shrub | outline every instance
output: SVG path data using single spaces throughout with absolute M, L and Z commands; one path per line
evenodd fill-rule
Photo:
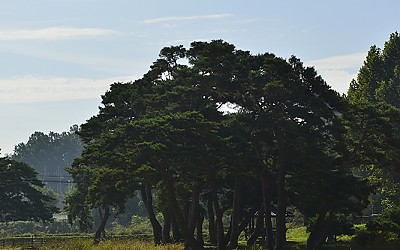
M 369 231 L 377 233 L 386 235 L 390 239 L 400 239 L 400 207 L 398 206 L 392 206 L 387 208 L 386 208 L 381 215 L 373 220 L 367 224 L 367 228 Z

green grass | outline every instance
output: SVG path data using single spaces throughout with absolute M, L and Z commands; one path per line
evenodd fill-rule
M 37 249 L 42 250 L 126 250 L 135 249 L 164 250 L 180 250 L 184 249 L 183 244 L 172 244 L 155 246 L 152 242 L 152 234 L 146 234 L 122 235 L 109 236 L 109 240 L 101 242 L 97 245 L 93 245 L 92 235 L 72 234 L 56 234 L 45 236 L 46 242 Z M 320 250 L 334 250 L 338 249 L 347 250 L 360 250 L 365 249 L 376 250 L 381 249 L 390 250 L 399 249 L 399 241 L 386 240 L 388 238 L 377 237 L 367 231 L 365 225 L 355 225 L 355 231 L 357 236 L 342 235 L 337 237 L 338 242 L 323 245 Z M 298 227 L 287 229 L 287 241 L 288 249 L 293 250 L 305 250 L 306 246 L 307 238 L 310 234 L 306 231 L 306 227 Z M 261 242 L 253 246 L 246 246 L 244 234 L 239 237 L 240 241 L 240 245 L 239 249 L 259 250 L 264 249 Z M 22 237 L 14 237 L 17 239 Z M 15 249 L 22 249 L 21 248 L 13 248 Z
M 288 228 L 286 236 L 288 242 L 292 242 L 303 243 L 307 242 L 307 239 L 309 235 L 310 234 L 306 231 L 306 227 L 300 227 L 296 228 Z
M 119 240 L 105 241 L 101 242 L 97 245 L 94 245 L 92 240 L 85 240 L 79 239 L 81 240 L 75 239 L 77 240 L 68 240 L 61 242 L 54 243 L 43 246 L 38 249 L 43 250 L 140 250 L 144 249 L 153 250 L 183 250 L 183 244 L 176 244 L 160 245 L 156 246 L 152 243 L 147 241 L 133 240 Z

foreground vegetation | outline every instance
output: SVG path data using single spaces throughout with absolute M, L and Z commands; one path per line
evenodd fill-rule
M 152 237 L 151 223 L 145 218 L 135 215 L 131 219 L 130 227 L 125 227 L 114 222 L 107 227 L 107 237 L 95 245 L 91 233 L 77 233 L 77 229 L 68 225 L 66 221 L 55 222 L 55 225 L 48 223 L 43 224 L 35 222 L 16 222 L 8 224 L 0 224 L 0 249 L 19 249 L 33 246 L 39 249 L 116 249 L 184 249 L 183 243 L 175 244 L 163 244 L 155 246 Z M 395 217 L 400 215 L 397 210 L 383 215 L 367 224 L 358 224 L 353 226 L 353 234 L 349 235 L 338 235 L 335 242 L 327 242 L 318 249 L 369 249 L 374 250 L 383 249 L 396 249 L 400 242 L 397 232 L 400 227 L 392 222 L 397 220 Z M 299 218 L 292 218 L 287 225 L 288 229 L 286 235 L 288 249 L 301 250 L 307 249 L 307 240 L 310 234 L 305 226 L 299 226 Z M 246 235 L 242 232 L 238 238 L 238 249 L 265 249 L 265 236 L 260 236 L 256 242 L 252 246 L 248 246 Z M 50 234 L 48 229 L 62 231 L 70 231 L 70 233 L 58 233 Z M 203 232 L 205 241 L 209 243 L 207 228 Z M 215 248 L 217 246 L 207 243 L 204 248 Z M 385 226 L 387 230 L 380 230 Z M 392 225 L 390 231 L 388 225 Z
M 183 244 L 177 244 L 159 245 L 157 246 L 152 243 L 147 241 L 131 240 L 117 240 L 103 241 L 96 245 L 94 245 L 92 240 L 88 239 L 59 239 L 56 241 L 51 241 L 42 245 L 34 245 L 35 248 L 42 250 L 101 250 L 141 250 L 145 249 L 152 250 L 179 250 L 183 249 Z M 26 244 L 25 246 L 5 247 L 5 249 L 15 249 L 28 248 L 32 245 Z
M 102 241 L 99 244 L 95 245 L 89 234 L 87 235 L 49 235 L 45 237 L 43 242 L 41 243 L 39 238 L 36 239 L 35 244 L 30 244 L 28 240 L 24 245 L 20 244 L 13 247 L 9 245 L 0 245 L 0 249 L 14 249 L 29 248 L 31 245 L 40 250 L 95 250 L 125 250 L 135 249 L 164 250 L 180 250 L 184 249 L 183 243 L 173 244 L 167 244 L 155 245 L 151 240 L 151 236 L 139 239 L 134 238 L 137 236 L 132 236 L 125 235 L 125 239 L 112 236 L 110 239 Z M 318 249 L 325 250 L 334 250 L 338 249 L 345 250 L 359 250 L 366 249 L 375 250 L 386 249 L 390 250 L 398 249 L 400 240 L 390 239 L 383 235 L 371 234 L 366 231 L 365 225 L 358 225 L 356 234 L 352 236 L 346 235 L 338 236 L 337 241 L 324 244 Z M 305 226 L 296 228 L 289 228 L 287 234 L 288 250 L 303 250 L 307 249 L 307 239 L 309 235 Z M 241 235 L 239 242 L 238 249 L 249 250 L 257 250 L 266 249 L 263 245 L 262 241 L 251 246 L 246 246 L 246 242 Z M 205 249 L 215 249 L 216 246 L 206 245 Z M 29 239 L 28 235 L 22 236 L 14 238 L 17 239 L 23 237 Z

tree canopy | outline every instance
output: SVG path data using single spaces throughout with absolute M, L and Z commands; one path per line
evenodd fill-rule
M 365 61 L 357 76 L 357 80 L 353 80 L 350 85 L 348 92 L 347 99 L 351 105 L 349 109 L 347 127 L 349 130 L 348 144 L 351 148 L 348 152 L 362 161 L 357 163 L 357 165 L 363 167 L 363 174 L 368 176 L 373 183 L 378 186 L 381 204 L 385 207 L 393 205 L 400 205 L 400 198 L 395 190 L 399 188 L 399 181 L 398 174 L 399 170 L 400 140 L 400 80 L 399 76 L 400 54 L 400 35 L 396 32 L 391 34 L 389 40 L 384 44 L 384 48 L 381 49 L 375 45 L 371 46 Z
M 35 132 L 31 135 L 26 143 L 20 143 L 15 146 L 14 152 L 11 156 L 14 160 L 26 163 L 35 169 L 38 173 L 40 178 L 45 182 L 46 186 L 54 191 L 58 196 L 58 207 L 63 207 L 64 194 L 67 192 L 72 181 L 70 175 L 65 170 L 65 168 L 70 167 L 74 159 L 80 155 L 83 149 L 83 143 L 76 133 L 80 130 L 76 124 L 70 128 L 70 131 L 61 133 L 51 132 L 47 134 L 40 132 Z
M 383 49 L 378 48 L 376 45 L 371 46 L 363 66 L 361 67 L 357 76 L 357 80 L 353 80 L 348 91 L 348 96 L 351 101 L 360 101 L 364 100 L 371 103 L 383 102 L 395 107 L 400 108 L 400 70 L 399 66 L 400 58 L 400 34 L 396 32 L 391 34 L 389 40 L 384 45 Z
M 174 241 L 182 237 L 188 248 L 203 249 L 202 227 L 204 216 L 208 218 L 210 242 L 222 249 L 237 247 L 238 237 L 253 217 L 257 215 L 257 223 L 247 244 L 253 244 L 265 228 L 268 248 L 285 249 L 287 206 L 295 206 L 309 218 L 311 235 L 309 241 L 310 249 L 318 247 L 324 237 L 315 237 L 318 232 L 325 236 L 332 231 L 332 221 L 340 215 L 347 216 L 359 212 L 366 204 L 370 190 L 365 181 L 354 176 L 348 163 L 352 159 L 359 161 L 357 154 L 351 156 L 347 153 L 349 149 L 346 122 L 342 114 L 348 111 L 348 103 L 323 80 L 312 67 L 305 67 L 296 56 L 286 60 L 269 53 L 253 55 L 221 40 L 208 42 L 193 42 L 188 50 L 182 46 L 165 47 L 161 50 L 160 55 L 143 77 L 133 82 L 112 84 L 109 90 L 102 97 L 102 106 L 97 114 L 84 123 L 79 134 L 87 145 L 79 158 L 75 160 L 69 171 L 77 183 L 67 202 L 71 219 L 78 219 L 86 226 L 88 209 L 97 207 L 104 211 L 103 221 L 97 231 L 96 238 L 100 238 L 111 209 L 122 212 L 124 202 L 140 189 L 153 229 L 155 243 L 171 241 L 170 230 L 172 224 Z M 152 195 L 156 191 L 163 196 L 159 198 L 159 207 L 166 219 L 162 227 L 155 217 Z M 276 213 L 276 234 L 273 233 L 271 214 Z M 229 225 L 224 225 L 223 215 L 231 217 Z M 224 111 L 228 105 L 235 107 L 235 112 Z M 352 140 L 355 149 L 357 141 Z
M 80 139 L 75 133 L 79 130 L 79 126 L 75 125 L 70 128 L 70 131 L 61 133 L 51 132 L 48 134 L 41 132 L 34 132 L 26 143 L 20 143 L 16 145 L 13 153 L 12 158 L 18 161 L 24 162 L 28 164 L 41 174 L 54 175 L 66 175 L 64 168 L 69 167 L 75 158 L 80 155 L 83 148 L 83 144 Z
M 1 157 L 0 162 L 0 222 L 8 222 L 21 220 L 44 221 L 49 221 L 53 219 L 53 214 L 57 211 L 56 207 L 52 204 L 53 198 L 44 194 L 42 189 L 44 185 L 37 177 L 37 172 L 26 164 L 24 163 L 18 162 L 7 157 Z

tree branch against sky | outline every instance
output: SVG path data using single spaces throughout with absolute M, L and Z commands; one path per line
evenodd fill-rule
M 396 11 L 400 4 L 393 0 L 387 1 L 385 5 L 377 5 L 372 1 L 338 1 L 327 3 L 308 0 L 300 2 L 295 1 L 263 2 L 252 0 L 244 2 L 223 0 L 216 2 L 211 0 L 190 2 L 179 0 L 165 2 L 153 1 L 66 0 L 54 1 L 48 0 L 26 1 L 17 0 L 4 2 L 0 8 L 0 102 L 2 110 L 2 120 L 0 127 L 0 147 L 3 153 L 12 153 L 14 145 L 27 140 L 34 131 L 67 131 L 70 125 L 83 123 L 87 118 L 95 114 L 100 101 L 98 93 L 104 93 L 114 81 L 128 81 L 140 78 L 157 55 L 161 47 L 182 44 L 186 46 L 193 41 L 210 41 L 214 39 L 222 39 L 234 44 L 239 48 L 245 48 L 255 54 L 267 51 L 275 54 L 279 57 L 288 58 L 294 54 L 303 60 L 307 66 L 313 66 L 333 88 L 343 93 L 363 62 L 362 52 L 368 51 L 371 44 L 382 45 L 390 33 L 396 31 L 400 19 Z

